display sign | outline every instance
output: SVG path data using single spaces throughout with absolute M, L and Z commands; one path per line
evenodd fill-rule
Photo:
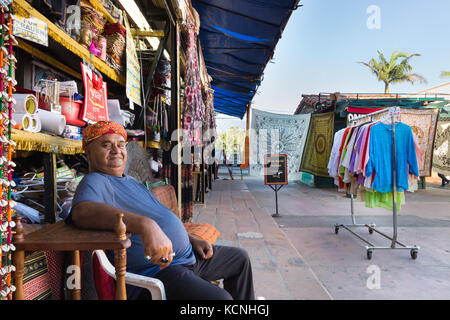
M 97 74 L 89 67 L 81 62 L 82 76 L 83 76 L 84 92 L 84 102 L 82 114 L 82 119 L 87 122 L 109 121 L 109 116 L 107 98 L 107 84 L 103 80 L 101 76 Z
M 126 31 L 126 96 L 134 103 L 142 106 L 141 99 L 141 77 L 140 64 L 138 59 L 134 42 L 127 19 L 125 17 Z
M 265 155 L 264 159 L 265 177 L 265 185 L 285 185 L 288 183 L 287 176 L 287 155 L 283 154 L 279 155 Z
M 16 15 L 13 20 L 13 35 L 48 47 L 48 28 L 47 23 L 41 20 L 34 17 L 27 18 Z

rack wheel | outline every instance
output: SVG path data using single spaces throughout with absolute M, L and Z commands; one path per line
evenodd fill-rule
M 339 228 L 337 225 L 335 228 L 335 234 L 338 234 L 339 232 Z
M 368 228 L 369 234 L 373 234 L 373 232 L 374 232 L 372 228 L 368 227 L 370 228 Z
M 370 260 L 372 259 L 372 250 L 367 250 L 367 259 Z
M 414 249 L 413 248 L 410 252 L 412 259 L 415 259 L 413 260 L 417 259 L 418 251 L 419 250 Z

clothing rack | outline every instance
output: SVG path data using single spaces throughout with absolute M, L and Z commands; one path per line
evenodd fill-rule
M 353 193 L 350 193 L 351 204 L 351 214 L 352 224 L 335 224 L 335 233 L 338 234 L 340 227 L 345 229 L 366 243 L 367 257 L 369 260 L 372 258 L 373 250 L 384 249 L 402 249 L 410 250 L 411 258 L 416 260 L 420 246 L 407 246 L 397 240 L 398 234 L 397 230 L 398 224 L 397 204 L 396 179 L 396 172 L 395 121 L 394 117 L 400 115 L 400 107 L 391 107 L 391 108 L 374 112 L 370 114 L 360 116 L 349 121 L 349 124 L 355 125 L 362 120 L 369 121 L 390 119 L 392 124 L 392 138 L 393 164 L 392 168 L 393 186 L 393 236 L 391 237 L 380 231 L 375 228 L 376 224 L 357 224 L 354 212 L 354 197 Z M 373 234 L 374 231 L 391 241 L 391 246 L 376 246 L 363 237 L 352 230 L 350 230 L 355 227 L 368 227 L 369 234 Z

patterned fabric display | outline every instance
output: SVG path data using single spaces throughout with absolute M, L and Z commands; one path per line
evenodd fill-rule
M 400 121 L 410 126 L 414 133 L 422 155 L 422 159 L 419 163 L 419 174 L 423 177 L 431 176 L 431 172 L 433 153 L 433 142 L 435 135 L 438 114 L 439 110 L 437 109 L 401 109 Z
M 25 300 L 52 300 L 52 293 L 50 283 L 50 274 L 48 268 L 46 256 L 44 252 L 40 251 L 34 252 L 28 252 L 28 254 L 25 258 L 24 265 L 24 275 L 23 279 L 24 297 Z
M 334 122 L 334 112 L 328 112 L 330 113 L 312 114 L 308 132 L 308 136 L 301 164 L 300 171 L 307 172 L 317 176 L 327 177 L 329 176 L 327 167 L 333 142 Z
M 439 119 L 437 125 L 436 133 L 435 137 L 433 155 L 433 166 L 434 170 L 445 175 L 450 175 L 450 150 L 449 146 L 450 138 L 450 117 L 445 119 Z
M 252 133 L 250 147 L 250 175 L 264 176 L 264 154 L 286 154 L 288 167 L 288 179 L 296 179 L 293 175 L 299 171 L 301 161 L 311 117 L 311 114 L 291 115 L 287 115 L 271 113 L 255 109 L 251 109 L 252 114 L 251 123 Z

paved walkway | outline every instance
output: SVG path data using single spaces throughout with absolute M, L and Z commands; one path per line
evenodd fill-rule
M 245 182 L 236 176 L 235 180 L 217 180 L 213 182 L 213 190 L 207 193 L 205 205 L 195 205 L 194 222 L 206 222 L 212 224 L 220 231 L 221 235 L 216 244 L 236 246 L 246 249 L 251 259 L 254 275 L 255 294 L 271 300 L 331 299 L 330 295 L 293 245 L 284 232 L 275 222 L 268 211 L 259 205 L 248 188 Z
M 263 179 L 245 176 L 242 181 L 238 175 L 234 180 L 216 180 L 213 184 L 213 190 L 206 195 L 206 205 L 196 205 L 194 220 L 214 224 L 221 233 L 218 244 L 239 246 L 247 250 L 252 260 L 256 295 L 272 299 L 450 299 L 450 209 L 450 188 L 429 188 L 406 194 L 406 201 L 399 214 L 398 240 L 408 245 L 419 245 L 420 249 L 417 260 L 412 260 L 408 250 L 374 250 L 372 260 L 367 260 L 365 243 L 342 228 L 337 236 L 334 231 L 334 223 L 350 223 L 350 200 L 333 189 L 317 189 L 298 183 L 291 182 L 279 191 L 279 218 L 270 217 L 275 211 L 274 192 L 264 184 Z M 355 202 L 355 211 L 358 223 L 376 223 L 378 230 L 392 236 L 392 211 L 378 208 L 367 209 L 362 202 Z M 354 230 L 376 245 L 389 246 L 390 241 L 375 233 L 370 236 L 365 227 Z M 225 174 L 220 177 L 230 178 Z

